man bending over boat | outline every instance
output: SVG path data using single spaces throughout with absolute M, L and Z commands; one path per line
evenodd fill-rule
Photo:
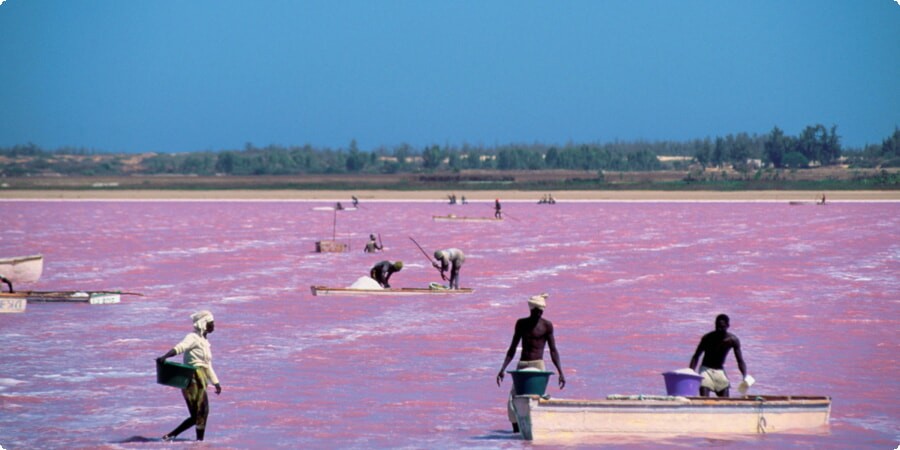
M 1 275 L 0 276 L 0 282 L 4 283 L 8 286 L 9 292 L 9 293 L 13 293 L 14 291 L 13 286 L 11 281 L 5 277 Z
M 700 368 L 699 374 L 703 377 L 699 391 L 700 396 L 709 396 L 712 390 L 720 397 L 729 397 L 730 382 L 724 370 L 724 363 L 729 351 L 733 349 L 736 361 L 742 375 L 746 380 L 747 372 L 738 337 L 727 331 L 730 325 L 730 319 L 726 314 L 721 314 L 716 317 L 715 324 L 715 330 L 704 335 L 701 340 L 690 362 L 690 368 L 696 370 L 697 364 L 701 354 L 704 354 Z
M 434 267 L 440 270 L 442 278 L 446 280 L 445 273 L 450 268 L 449 289 L 459 289 L 459 273 L 461 266 L 465 260 L 465 256 L 463 252 L 455 247 L 449 249 L 435 251 L 434 256 L 440 263 L 434 262 L 432 263 Z
M 392 274 L 401 271 L 403 267 L 402 261 L 397 261 L 393 263 L 386 260 L 378 263 L 370 269 L 370 277 L 376 281 L 382 288 L 390 288 L 389 281 Z
M 521 318 L 517 320 L 513 337 L 502 366 L 496 377 L 497 386 L 500 386 L 503 380 L 505 370 L 515 356 L 517 346 L 521 339 L 521 350 L 520 359 L 517 365 L 517 370 L 532 368 L 541 371 L 545 370 L 543 355 L 545 345 L 549 347 L 551 359 L 557 370 L 559 377 L 559 388 L 563 389 L 566 383 L 555 342 L 553 323 L 541 317 L 549 294 L 545 293 L 531 297 L 528 301 L 530 312 L 529 317 Z M 508 403 L 508 416 L 514 432 L 519 432 L 517 420 L 513 404 L 513 398 L 515 394 L 513 386 L 510 392 Z

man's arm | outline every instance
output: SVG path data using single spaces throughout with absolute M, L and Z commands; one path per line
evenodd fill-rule
M 744 378 L 747 376 L 747 371 L 744 359 L 743 360 L 742 352 L 739 339 L 734 335 L 734 345 L 733 349 L 735 357 L 738 367 Z
M 556 347 L 555 340 L 552 323 L 548 323 L 549 331 L 547 341 L 550 351 L 551 359 L 557 370 L 559 375 L 559 388 L 562 389 L 565 387 L 566 382 L 564 374 L 562 369 L 560 360 L 558 352 Z
M 503 363 L 501 368 L 496 377 L 496 381 L 499 388 L 504 377 L 504 372 L 507 367 L 515 356 L 516 350 L 517 347 L 521 338 L 518 323 L 517 323 L 512 341 L 507 352 Z
M 7 285 L 10 293 L 13 293 L 14 291 L 13 286 L 11 281 L 5 277 L 1 275 L 0 276 L 0 281 L 1 281 Z
M 689 366 L 691 369 L 696 371 L 700 356 L 704 352 L 703 347 L 703 341 L 702 338 L 698 345 L 694 354 L 691 359 Z

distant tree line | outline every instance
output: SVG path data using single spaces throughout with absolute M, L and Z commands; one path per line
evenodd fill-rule
M 382 147 L 369 152 L 359 150 L 354 139 L 346 149 L 313 148 L 309 145 L 257 147 L 249 143 L 241 150 L 201 151 L 182 153 L 160 153 L 144 158 L 136 165 L 129 162 L 137 155 L 104 153 L 88 149 L 67 147 L 49 151 L 30 144 L 0 148 L 0 175 L 15 176 L 49 173 L 69 175 L 180 174 L 213 175 L 286 175 L 342 173 L 406 173 L 455 172 L 471 169 L 502 170 L 538 170 L 559 169 L 593 171 L 648 171 L 670 169 L 684 170 L 698 165 L 704 168 L 730 166 L 742 171 L 761 164 L 777 168 L 800 169 L 816 165 L 849 164 L 853 167 L 900 167 L 900 128 L 881 143 L 846 152 L 842 147 L 836 125 L 829 128 L 818 124 L 806 128 L 796 136 L 787 136 L 778 126 L 766 135 L 740 133 L 721 137 L 690 140 L 683 142 L 664 141 L 648 142 L 570 143 L 563 145 L 528 144 L 510 144 L 493 147 L 428 145 L 420 149 L 404 144 L 389 149 Z M 662 161 L 658 156 L 680 156 L 684 158 Z

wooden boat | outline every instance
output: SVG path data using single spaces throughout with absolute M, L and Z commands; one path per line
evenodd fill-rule
M 375 289 L 361 289 L 343 288 L 320 286 L 311 286 L 312 295 L 317 296 L 371 296 L 375 295 L 390 296 L 419 295 L 447 295 L 470 294 L 474 292 L 474 289 L 468 288 L 463 288 L 455 290 L 445 289 L 417 288 L 397 288 Z
M 433 221 L 441 222 L 452 221 L 475 222 L 500 222 L 504 219 L 493 218 L 495 217 L 473 217 L 457 216 L 452 214 L 445 216 L 433 216 Z
M 0 274 L 10 280 L 14 285 L 18 283 L 32 283 L 38 281 L 42 273 L 43 267 L 43 255 L 32 255 L 28 256 L 5 258 L 0 258 Z
M 725 398 L 644 396 L 612 396 L 605 400 L 579 400 L 545 399 L 536 395 L 521 395 L 513 399 L 521 435 L 525 440 L 542 441 L 562 441 L 583 440 L 614 435 L 654 436 L 724 434 L 749 434 L 782 432 L 805 433 L 825 431 L 830 416 L 831 398 L 826 396 L 752 396 Z
M 21 313 L 25 312 L 27 304 L 27 300 L 22 297 L 13 297 L 9 298 L 0 298 L 0 313 Z
M 0 293 L 0 300 L 11 299 L 23 299 L 31 303 L 69 303 L 73 302 L 78 303 L 99 304 L 113 304 L 121 302 L 121 295 L 142 295 L 137 293 L 133 293 L 113 291 L 18 291 L 13 293 Z
M 322 240 L 320 241 L 316 241 L 315 248 L 317 253 L 338 253 L 347 252 L 349 249 L 349 244 L 343 243 L 333 240 Z

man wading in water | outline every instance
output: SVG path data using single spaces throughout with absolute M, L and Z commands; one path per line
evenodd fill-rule
M 522 343 L 520 359 L 517 365 L 517 370 L 533 368 L 541 371 L 545 370 L 543 355 L 545 344 L 549 347 L 551 359 L 558 372 L 559 378 L 559 388 L 563 389 L 566 383 L 555 342 L 553 323 L 541 317 L 546 306 L 546 300 L 549 295 L 545 293 L 529 298 L 528 303 L 530 310 L 530 316 L 518 319 L 516 323 L 514 335 L 503 364 L 496 377 L 497 386 L 500 386 L 504 377 L 504 371 L 514 357 L 520 339 Z M 513 398 L 515 394 L 513 386 L 508 401 L 508 416 L 514 432 L 519 432 L 517 420 L 513 404 Z

